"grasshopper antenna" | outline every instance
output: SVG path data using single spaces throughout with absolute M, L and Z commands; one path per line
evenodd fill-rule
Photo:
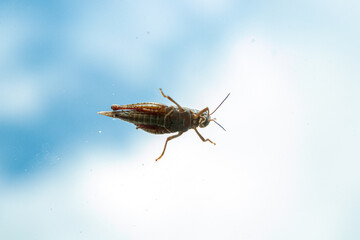
M 229 93 L 225 98 L 218 106 L 210 115 L 212 115 L 225 101 L 229 96 L 231 94 Z M 209 121 L 213 121 L 220 127 L 225 131 L 226 131 L 224 127 L 222 127 L 219 123 L 215 121 L 217 119 L 215 118 L 214 118 Z
M 213 121 L 225 131 L 226 131 L 224 127 L 222 127 L 219 123 L 214 120 L 216 119 L 212 119 L 209 121 Z
M 211 115 L 223 104 L 225 100 L 229 97 L 230 93 L 225 97 L 225 98 L 219 105 L 210 115 Z M 218 123 L 217 124 L 220 126 Z M 215 122 L 215 121 L 214 120 L 214 122 Z M 225 130 L 225 129 L 224 128 L 224 130 Z

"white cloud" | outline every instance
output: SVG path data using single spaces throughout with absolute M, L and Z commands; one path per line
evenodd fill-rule
M 84 156 L 85 161 L 92 163 L 82 174 L 78 174 L 79 191 L 83 194 L 82 198 L 88 200 L 89 208 L 85 211 L 93 211 L 95 218 L 105 222 L 109 222 L 115 228 L 125 232 L 134 239 L 142 239 L 146 237 L 161 239 L 168 239 L 170 235 L 174 239 L 182 239 L 187 236 L 203 236 L 209 239 L 230 238 L 245 236 L 253 238 L 263 238 L 272 232 L 268 231 L 256 232 L 257 228 L 265 229 L 268 223 L 285 215 L 288 207 L 287 201 L 292 198 L 291 193 L 290 183 L 284 184 L 280 182 L 282 175 L 272 178 L 276 166 L 258 170 L 256 164 L 242 160 L 231 154 L 223 155 L 230 147 L 217 148 L 207 143 L 201 143 L 195 134 L 187 133 L 189 137 L 174 140 L 169 146 L 165 156 L 156 163 L 154 159 L 160 152 L 164 142 L 164 138 L 153 143 L 142 143 L 147 147 L 133 155 L 110 152 L 89 153 Z M 98 161 L 102 158 L 104 162 Z
M 18 76 L 13 78 L 0 82 L 0 121 L 5 122 L 11 122 L 15 123 L 24 122 L 30 121 L 38 117 L 41 113 L 41 109 L 43 105 L 42 101 L 42 97 L 41 89 L 35 81 L 30 81 L 29 78 L 31 76 Z

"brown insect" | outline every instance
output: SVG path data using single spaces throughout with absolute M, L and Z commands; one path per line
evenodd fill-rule
M 124 105 L 117 105 L 115 104 L 111 106 L 112 111 L 102 111 L 97 113 L 99 114 L 114 118 L 118 118 L 136 125 L 136 129 L 140 129 L 153 134 L 165 134 L 178 132 L 178 134 L 168 137 L 165 143 L 163 151 L 160 156 L 155 161 L 159 160 L 163 155 L 166 149 L 167 143 L 171 140 L 180 136 L 189 129 L 194 129 L 197 134 L 203 142 L 207 141 L 215 145 L 217 145 L 209 139 L 206 139 L 198 132 L 197 127 L 204 128 L 212 121 L 213 121 L 225 130 L 222 126 L 218 124 L 215 120 L 210 117 L 222 104 L 228 97 L 230 92 L 226 97 L 214 111 L 210 115 L 208 107 L 201 110 L 201 111 L 184 107 L 182 107 L 170 97 L 165 95 L 160 87 L 161 94 L 175 104 L 177 106 L 168 106 L 164 104 L 150 102 Z

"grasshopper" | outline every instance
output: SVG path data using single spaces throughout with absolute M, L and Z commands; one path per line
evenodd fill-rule
M 178 103 L 169 96 L 166 96 L 160 87 L 160 91 L 162 95 L 177 106 L 168 106 L 164 104 L 150 102 L 122 105 L 115 104 L 111 106 L 112 111 L 102 111 L 97 113 L 99 114 L 114 118 L 118 118 L 136 125 L 136 129 L 140 129 L 153 134 L 165 134 L 178 132 L 177 134 L 169 137 L 166 140 L 163 151 L 159 157 L 155 161 L 159 160 L 164 154 L 169 141 L 178 137 L 190 129 L 194 129 L 194 130 L 203 142 L 209 142 L 215 145 L 217 145 L 209 139 L 205 139 L 197 130 L 198 127 L 203 128 L 209 125 L 210 121 L 214 121 L 218 125 L 224 130 L 224 128 L 213 119 L 210 117 L 222 104 L 228 97 L 230 92 L 213 112 L 209 114 L 209 108 L 207 107 L 201 110 L 192 109 L 180 106 Z

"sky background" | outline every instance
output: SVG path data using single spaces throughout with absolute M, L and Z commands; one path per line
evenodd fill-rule
M 234 1 L 230 0 L 138 1 L 4 1 L 0 1 L 0 239 L 38 239 L 242 239 L 246 240 L 295 239 L 360 239 L 360 209 L 360 72 L 358 64 L 360 59 L 360 5 L 358 1 Z M 149 102 L 171 103 L 160 94 L 159 87 L 181 105 L 197 109 L 208 107 L 213 110 L 230 91 L 230 97 L 214 115 L 227 132 L 212 123 L 199 132 L 218 144 L 203 143 L 192 129 L 169 143 L 165 155 L 157 162 L 153 161 L 161 154 L 167 135 L 151 135 L 128 123 L 98 115 L 98 111 L 110 110 L 110 105 Z

